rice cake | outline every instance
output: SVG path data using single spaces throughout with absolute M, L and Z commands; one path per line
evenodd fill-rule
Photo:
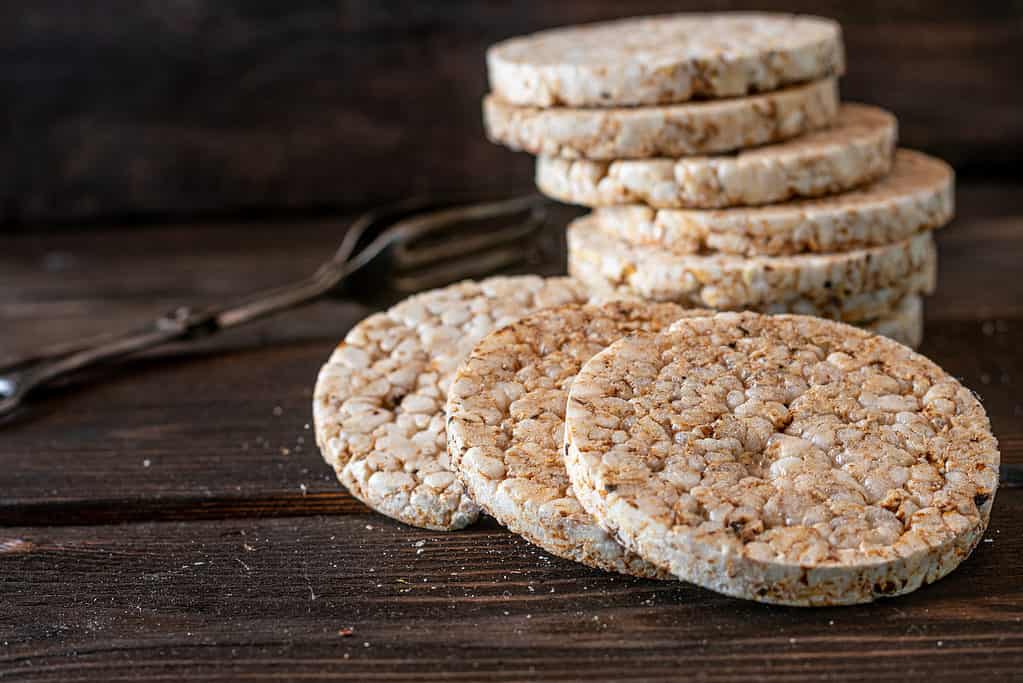
M 859 295 L 857 304 L 845 307 L 847 311 L 869 312 L 871 317 L 846 321 L 850 324 L 888 337 L 912 349 L 918 349 L 924 340 L 924 298 L 919 294 L 908 294 L 891 304 L 894 292 L 889 289 Z M 592 306 L 615 302 L 639 302 L 648 301 L 623 288 L 590 288 L 589 302 Z M 803 301 L 777 307 L 766 313 L 795 313 L 839 320 L 844 320 L 842 311 L 831 308 L 819 308 Z
M 566 465 L 579 502 L 634 552 L 687 581 L 736 597 L 789 605 L 855 604 L 905 593 L 943 577 L 971 553 L 987 525 L 998 481 L 999 451 L 978 398 L 930 360 L 890 340 L 843 324 L 802 316 L 765 316 L 749 312 L 681 319 L 666 333 L 633 336 L 617 342 L 585 364 L 572 387 L 566 413 Z
M 333 466 L 340 480 L 353 495 L 377 511 L 411 525 L 438 530 L 458 529 L 472 523 L 479 513 L 450 466 L 447 456 L 444 407 L 451 379 L 476 342 L 492 330 L 539 309 L 587 300 L 584 290 L 571 279 L 516 276 L 464 282 L 412 296 L 387 311 L 370 316 L 354 326 L 320 371 L 314 392 L 313 409 L 317 442 L 326 461 Z
M 889 291 L 897 295 L 887 301 L 889 305 L 906 294 L 925 292 L 932 287 L 936 260 L 936 251 L 930 233 L 923 233 L 893 244 L 832 254 L 744 257 L 732 254 L 674 254 L 653 246 L 633 245 L 606 235 L 594 225 L 594 217 L 588 216 L 572 222 L 567 229 L 569 273 L 594 289 L 624 290 L 645 299 L 722 310 L 750 309 L 765 312 L 780 312 L 799 302 L 814 307 L 813 313 L 823 310 L 835 310 L 843 320 L 861 320 L 873 317 L 878 313 L 860 309 L 877 291 Z
M 887 317 L 908 297 L 933 293 L 936 285 L 937 273 L 936 250 L 932 250 L 923 268 L 889 287 L 868 291 L 849 297 L 822 301 L 799 297 L 743 309 L 770 314 L 790 313 L 815 316 L 857 324 L 874 321 Z M 590 291 L 590 303 L 600 303 L 618 300 L 644 301 L 659 300 L 643 296 L 625 284 L 614 283 L 595 266 L 582 262 L 577 263 L 570 260 L 570 273 Z M 673 302 L 670 296 L 663 301 Z
M 897 122 L 894 116 L 879 108 L 857 104 L 844 104 L 832 126 L 778 144 L 740 151 L 734 155 L 611 161 L 577 160 L 554 157 L 539 157 L 536 163 L 536 185 L 545 195 L 561 201 L 594 207 L 639 203 L 656 208 L 698 208 L 707 209 L 775 203 L 794 197 L 811 197 L 842 192 L 886 176 L 891 169 L 897 137 Z
M 914 349 L 918 348 L 922 344 L 924 333 L 924 322 L 923 299 L 918 294 L 905 297 L 889 312 L 870 321 L 854 323 L 859 327 L 889 338 Z
M 675 105 L 634 108 L 587 109 L 521 107 L 509 104 L 493 94 L 483 100 L 484 125 L 489 139 L 510 148 L 550 157 L 581 158 L 604 160 L 718 154 L 788 139 L 830 125 L 839 112 L 838 88 L 835 79 L 827 79 L 765 94 L 728 100 L 695 102 Z
M 714 98 L 741 96 L 751 92 L 770 91 L 784 85 L 840 75 L 844 72 L 844 53 L 840 27 L 835 21 L 811 16 L 776 13 L 693 13 L 634 18 L 553 29 L 506 40 L 491 47 L 486 53 L 490 88 L 508 102 L 518 105 L 592 107 L 652 105 L 686 101 L 695 97 Z
M 582 508 L 572 493 L 562 457 L 564 410 L 571 381 L 584 362 L 618 338 L 638 331 L 659 331 L 685 315 L 708 315 L 709 311 L 688 311 L 676 305 L 635 302 L 614 302 L 599 306 L 569 305 L 540 311 L 491 333 L 480 341 L 451 384 L 446 410 L 449 458 L 472 499 L 507 528 L 555 555 L 601 569 L 648 577 L 664 577 L 662 571 L 621 548 Z
M 595 223 L 605 232 L 637 245 L 655 245 L 679 254 L 718 252 L 751 256 L 778 256 L 805 253 L 825 253 L 887 245 L 946 225 L 954 216 L 954 173 L 944 162 L 911 150 L 899 149 L 896 154 L 891 173 L 872 184 L 830 197 L 796 200 L 776 205 L 718 210 L 657 209 L 639 205 L 600 208 L 594 211 Z

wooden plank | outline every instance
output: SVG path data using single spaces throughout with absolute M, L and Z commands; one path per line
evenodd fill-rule
M 1010 680 L 1023 665 L 1023 489 L 999 491 L 987 539 L 960 569 L 936 584 L 905 597 L 868 606 L 812 610 L 774 607 L 734 600 L 680 583 L 640 580 L 607 574 L 552 557 L 489 522 L 449 534 L 414 529 L 370 513 L 287 519 L 2 529 L 0 540 L 0 677 L 30 681 L 87 681 L 188 679 L 445 680 L 541 681 L 596 680 L 743 680 L 963 680 Z
M 502 38 L 554 25 L 678 10 L 678 2 L 651 0 L 623 4 L 609 0 L 502 3 L 345 0 L 335 3 L 210 0 L 165 4 L 114 0 L 101 4 L 42 0 L 0 5 L 0 39 L 6 47 L 0 65 L 0 99 L 5 102 L 4 126 L 0 126 L 0 223 L 79 220 L 114 215 L 152 215 L 337 209 L 433 188 L 529 187 L 532 161 L 489 144 L 483 137 L 478 102 L 486 88 L 483 55 L 487 45 Z M 685 4 L 691 10 L 754 8 L 814 12 L 842 21 L 850 60 L 843 86 L 844 97 L 888 106 L 899 115 L 902 142 L 946 157 L 966 173 L 1017 174 L 1022 141 L 1023 89 L 1012 87 L 1023 52 L 1023 11 L 1018 3 L 948 3 L 931 0 L 907 4 L 799 0 L 741 3 L 730 0 L 702 0 Z
M 324 302 L 212 340 L 193 350 L 171 349 L 100 376 L 105 380 L 95 384 L 80 382 L 34 403 L 26 415 L 3 427 L 0 442 L 0 524 L 89 524 L 124 520 L 224 518 L 234 516 L 317 514 L 363 508 L 340 490 L 330 470 L 320 460 L 310 430 L 310 393 L 318 368 L 351 324 L 369 309 L 332 302 Z M 284 225 L 254 223 L 198 229 L 188 226 L 0 238 L 0 311 L 8 325 L 0 340 L 0 355 L 129 324 L 186 302 L 202 303 L 287 281 L 311 270 L 338 238 L 336 224 L 316 222 Z M 1007 276 L 1023 259 L 1023 220 L 1010 213 L 1023 201 L 1013 185 L 994 190 L 986 186 L 962 191 L 962 218 L 942 236 L 941 287 L 927 305 L 929 320 L 924 351 L 983 397 L 1006 462 L 1023 464 L 1023 355 L 1023 280 Z

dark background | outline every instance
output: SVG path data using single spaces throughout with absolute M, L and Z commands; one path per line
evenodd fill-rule
M 962 183 L 1018 177 L 1023 140 L 1023 3 L 914 1 L 632 2 L 583 0 L 510 2 L 379 0 L 281 2 L 277 0 L 180 0 L 167 2 L 36 0 L 0 4 L 0 100 L 5 104 L 0 137 L 0 230 L 31 230 L 49 226 L 230 218 L 267 218 L 330 215 L 425 189 L 529 186 L 532 160 L 491 145 L 483 138 L 478 101 L 485 89 L 484 50 L 493 41 L 549 26 L 635 14 L 698 9 L 784 9 L 832 16 L 843 24 L 849 60 L 842 96 L 885 106 L 899 115 L 903 144 L 941 156 L 956 166 Z

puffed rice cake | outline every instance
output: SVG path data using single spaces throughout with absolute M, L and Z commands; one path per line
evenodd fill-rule
M 835 21 L 811 16 L 774 13 L 725 13 L 717 14 L 680 14 L 635 18 L 548 30 L 503 41 L 487 50 L 487 65 L 491 88 L 505 100 L 516 105 L 593 107 L 651 105 L 685 101 L 695 97 L 718 98 L 772 90 L 784 85 L 839 75 L 844 71 L 844 54 L 840 27 Z
M 790 201 L 783 204 L 718 210 L 658 209 L 640 205 L 628 205 L 595 209 L 593 223 L 607 233 L 634 244 L 657 246 L 679 254 L 718 252 L 751 256 L 779 256 L 813 252 L 833 252 L 891 244 L 922 232 L 942 227 L 954 216 L 954 173 L 944 162 L 914 151 L 899 149 L 896 154 L 891 174 L 873 183 L 835 196 Z
M 792 313 L 842 320 L 861 328 L 890 338 L 915 350 L 922 343 L 924 334 L 924 314 L 923 297 L 918 294 L 901 295 L 904 288 L 881 290 L 860 295 L 849 302 L 843 302 L 842 306 L 818 306 L 804 300 L 792 301 L 785 304 L 768 306 L 761 312 L 769 314 Z M 590 304 L 595 305 L 618 301 L 647 301 L 643 298 L 624 288 L 611 288 L 600 282 L 598 277 L 597 287 L 590 287 Z M 925 283 L 911 284 L 905 290 L 927 292 L 932 290 L 937 268 L 932 265 L 922 274 L 910 279 Z
M 858 327 L 889 338 L 914 349 L 918 348 L 922 344 L 924 333 L 924 311 L 923 298 L 918 295 L 910 295 L 903 298 L 891 311 L 872 320 L 854 323 Z
M 544 194 L 560 201 L 594 207 L 638 203 L 657 208 L 717 208 L 777 203 L 793 197 L 813 197 L 842 192 L 881 178 L 891 170 L 897 137 L 897 122 L 893 115 L 879 108 L 858 104 L 844 104 L 835 122 L 829 127 L 777 144 L 739 151 L 734 155 L 611 161 L 577 160 L 554 157 L 538 157 L 536 164 L 536 185 Z
M 834 121 L 839 109 L 838 86 L 833 78 L 768 93 L 740 98 L 638 108 L 580 109 L 560 108 L 545 109 L 511 105 L 494 95 L 485 96 L 483 103 L 484 123 L 488 139 L 513 149 L 551 157 L 580 158 L 607 160 L 714 154 L 785 140 L 824 127 Z
M 467 281 L 410 297 L 385 312 L 370 315 L 351 330 L 319 372 L 313 402 L 316 439 L 325 460 L 333 466 L 342 484 L 358 499 L 383 514 L 415 526 L 440 530 L 457 529 L 474 522 L 479 508 L 471 501 L 448 462 L 444 407 L 451 378 L 477 341 L 494 329 L 541 308 L 586 301 L 587 295 L 579 284 L 568 278 L 543 278 L 536 276 L 516 276 Z
M 709 315 L 711 311 L 687 310 L 673 304 L 614 302 L 599 306 L 569 305 L 540 311 L 490 333 L 478 343 L 451 383 L 446 411 L 449 458 L 473 500 L 506 527 L 553 554 L 597 568 L 646 577 L 665 577 L 662 571 L 625 550 L 584 511 L 572 493 L 563 462 L 563 428 L 564 410 L 571 381 L 585 361 L 614 341 L 631 333 L 659 331 L 685 315 Z
M 821 301 L 818 297 L 798 297 L 781 301 L 767 302 L 760 306 L 743 309 L 768 314 L 786 313 L 817 316 L 859 325 L 887 317 L 900 306 L 900 302 L 913 295 L 930 294 L 935 290 L 937 275 L 937 251 L 932 249 L 922 268 L 891 286 L 861 293 L 851 296 Z M 599 264 L 577 263 L 570 259 L 571 274 L 590 291 L 590 304 L 619 300 L 657 300 L 641 294 L 626 284 L 616 283 L 600 272 Z M 670 296 L 665 301 L 674 302 Z
M 751 309 L 766 312 L 792 311 L 792 305 L 813 306 L 813 313 L 844 320 L 862 320 L 872 318 L 906 294 L 925 293 L 932 289 L 937 252 L 929 232 L 888 245 L 828 254 L 746 257 L 730 254 L 675 254 L 653 246 L 633 245 L 605 234 L 590 215 L 570 223 L 567 236 L 569 273 L 594 290 L 621 290 L 645 299 L 723 310 Z M 887 301 L 876 301 L 874 292 L 888 292 Z
M 999 453 L 985 411 L 974 395 L 930 360 L 890 340 L 838 323 L 804 316 L 765 316 L 747 312 L 681 319 L 666 333 L 633 336 L 617 342 L 585 364 L 572 386 L 566 412 L 566 462 L 575 494 L 589 512 L 634 552 L 685 580 L 732 596 L 788 605 L 854 604 L 910 592 L 947 574 L 970 554 L 986 529 L 998 481 Z

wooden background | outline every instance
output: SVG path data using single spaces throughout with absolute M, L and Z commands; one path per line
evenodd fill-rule
M 501 38 L 553 25 L 683 9 L 781 9 L 830 15 L 843 23 L 848 51 L 848 75 L 842 82 L 843 96 L 887 106 L 899 116 L 904 143 L 936 154 L 955 164 L 963 179 L 1018 175 L 1023 148 L 1023 89 L 1018 71 L 1023 61 L 1023 4 L 1014 2 L 788 0 L 784 2 L 562 0 L 514 2 L 382 0 L 327 2 L 260 0 L 177 0 L 172 2 L 25 0 L 0 3 L 0 102 L 0 224 L 10 230 L 72 222 L 134 221 L 197 216 L 271 217 L 328 214 L 425 189 L 529 185 L 532 161 L 489 144 L 483 139 L 478 102 L 486 87 L 483 57 L 486 46 Z

